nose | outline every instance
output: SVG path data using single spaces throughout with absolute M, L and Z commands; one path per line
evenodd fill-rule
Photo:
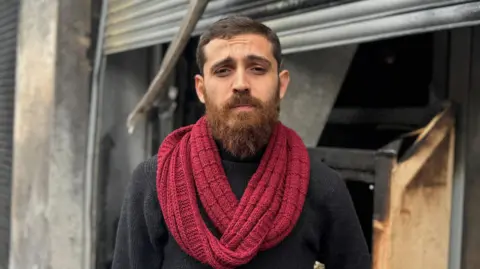
M 236 92 L 242 92 L 249 91 L 249 84 L 245 76 L 245 72 L 239 71 L 241 72 L 236 72 L 235 80 L 233 86 L 233 91 Z

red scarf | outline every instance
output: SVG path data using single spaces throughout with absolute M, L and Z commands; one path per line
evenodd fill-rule
M 309 182 L 310 163 L 307 151 L 300 137 L 292 130 L 279 123 L 275 127 L 268 145 L 257 170 L 250 180 L 242 197 L 239 202 L 233 192 L 226 177 L 216 145 L 211 135 L 204 116 L 196 124 L 181 128 L 169 135 L 161 145 L 158 153 L 157 192 L 165 222 L 172 235 L 183 251 L 203 263 L 208 264 L 214 268 L 233 268 L 249 262 L 259 251 L 268 249 L 280 243 L 292 230 L 301 214 Z M 219 239 L 211 233 L 202 219 L 197 202 L 196 191 L 209 217 L 222 235 Z

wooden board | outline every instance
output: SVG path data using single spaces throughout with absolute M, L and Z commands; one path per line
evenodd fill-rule
M 425 127 L 417 140 L 407 152 L 408 158 L 393 165 L 389 185 L 389 196 L 385 199 L 386 205 L 385 216 L 382 220 L 374 219 L 373 268 L 378 269 L 421 269 L 425 268 L 448 269 L 448 263 L 453 167 L 454 145 L 454 119 L 452 111 L 448 108 L 431 121 L 429 125 Z

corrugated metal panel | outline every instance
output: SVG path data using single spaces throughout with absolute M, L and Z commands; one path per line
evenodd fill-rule
M 480 2 L 464 1 L 443 1 L 444 4 L 458 2 L 453 5 L 441 5 L 441 1 L 432 1 L 422 0 L 422 3 L 433 2 L 428 8 L 423 8 L 388 16 L 380 16 L 375 18 L 346 23 L 331 23 L 326 27 L 319 26 L 315 27 L 310 27 L 306 30 L 302 29 L 281 34 L 280 38 L 282 43 L 282 47 L 285 54 L 355 43 L 359 43 L 393 37 L 434 31 L 438 30 L 469 26 L 480 24 Z M 325 17 L 329 15 L 325 13 L 305 14 L 302 18 L 318 16 L 319 17 Z M 329 16 L 334 15 L 333 11 Z M 271 27 L 275 27 L 273 22 Z
M 107 54 L 138 48 L 170 41 L 178 30 L 181 21 L 187 12 L 188 0 L 167 0 L 163 1 L 157 0 L 132 1 L 128 0 L 109 1 L 109 11 L 107 17 L 105 48 Z M 208 5 L 193 34 L 198 34 L 214 21 L 218 20 L 221 16 L 232 13 L 247 15 L 257 19 L 264 20 L 268 18 L 280 16 L 301 10 L 312 8 L 319 8 L 347 2 L 358 1 L 357 0 L 244 0 L 212 0 Z
M 15 83 L 16 39 L 17 32 L 18 6 L 18 1 L 9 0 L 0 2 L 0 269 L 4 269 L 8 268 L 8 254 L 10 235 L 10 211 L 11 189 L 13 137 L 13 131 Z
M 235 13 L 250 15 L 263 21 L 277 31 L 286 53 L 303 50 L 378 39 L 384 37 L 476 24 L 478 23 L 478 1 L 458 0 L 392 0 L 334 1 L 278 1 L 260 0 L 256 1 L 240 0 L 214 0 L 207 8 L 206 12 L 198 24 L 194 33 L 196 35 L 202 32 L 212 23 L 226 14 Z M 182 18 L 185 14 L 188 1 L 184 0 L 152 1 L 112 1 L 107 21 L 105 48 L 105 52 L 109 54 L 171 41 L 178 29 Z M 273 19 L 269 19 L 272 15 L 288 11 L 300 3 L 305 7 L 317 6 L 317 9 L 299 14 Z M 340 4 L 331 6 L 335 2 Z

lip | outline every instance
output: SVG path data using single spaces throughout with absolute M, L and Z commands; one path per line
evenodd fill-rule
M 232 109 L 234 110 L 239 111 L 250 111 L 254 109 L 255 107 L 251 105 L 238 105 L 240 106 L 236 106 Z

